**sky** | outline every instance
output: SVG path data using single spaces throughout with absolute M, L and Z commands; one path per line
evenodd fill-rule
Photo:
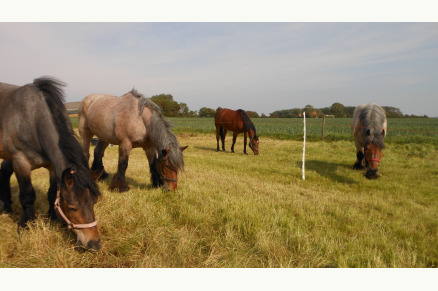
M 337 102 L 349 107 L 371 102 L 386 106 L 398 107 L 404 114 L 438 116 L 438 23 L 433 22 L 104 22 L 0 22 L 0 82 L 23 85 L 40 76 L 53 76 L 67 83 L 65 90 L 67 102 L 79 101 L 91 93 L 104 93 L 120 96 L 134 88 L 148 97 L 160 94 L 171 94 L 176 102 L 185 102 L 191 110 L 198 110 L 203 107 L 218 108 L 244 109 L 267 115 L 277 110 L 299 108 L 311 105 L 316 108 L 328 107 Z

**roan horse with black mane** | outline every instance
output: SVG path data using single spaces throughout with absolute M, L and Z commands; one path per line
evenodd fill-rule
M 15 172 L 19 186 L 19 198 L 23 211 L 19 226 L 24 228 L 28 221 L 35 218 L 34 203 L 36 194 L 31 183 L 31 171 L 37 168 L 44 167 L 48 169 L 50 174 L 50 186 L 48 192 L 49 209 L 48 214 L 51 219 L 55 219 L 59 215 L 76 235 L 78 246 L 88 249 L 97 250 L 101 248 L 100 237 L 94 213 L 94 206 L 100 194 L 98 187 L 93 179 L 84 154 L 73 130 L 63 102 L 64 98 L 61 82 L 52 78 L 44 77 L 21 87 L 0 82 L 0 158 L 5 160 L 1 164 L 0 187 L 0 199 L 3 203 L 3 207 L 0 211 L 12 212 L 11 201 L 10 177 Z
M 104 169 L 102 158 L 105 150 L 109 144 L 119 145 L 118 171 L 114 176 L 109 190 L 128 191 L 129 187 L 126 182 L 125 177 L 130 151 L 134 148 L 141 147 L 145 152 L 148 159 L 153 187 L 162 186 L 168 190 L 177 190 L 177 172 L 183 168 L 184 164 L 182 152 L 187 147 L 180 147 L 176 138 L 170 128 L 170 123 L 165 119 L 159 106 L 133 89 L 133 90 L 120 97 L 101 94 L 93 94 L 83 98 L 79 111 L 79 132 L 82 139 L 84 153 L 89 160 L 89 148 L 91 139 L 95 135 L 100 139 L 94 151 L 94 158 L 91 169 L 98 172 Z M 109 176 L 105 171 L 101 178 Z
M 382 149 L 385 147 L 384 142 L 384 138 L 387 132 L 387 121 L 384 109 L 375 103 L 363 104 L 358 106 L 354 111 L 353 116 L 352 129 L 355 139 L 355 143 L 357 150 L 357 160 L 352 168 L 360 170 L 367 169 L 365 176 L 369 179 L 377 179 L 378 175 L 377 174 L 379 164 L 382 158 Z M 365 167 L 363 163 L 365 157 Z
M 219 144 L 219 137 L 221 138 L 222 144 L 222 148 L 225 152 L 225 137 L 228 130 L 233 131 L 233 142 L 230 151 L 234 153 L 234 147 L 238 134 L 244 132 L 244 153 L 247 154 L 246 150 L 247 136 L 249 136 L 250 140 L 248 144 L 253 151 L 255 155 L 259 155 L 259 136 L 257 136 L 255 127 L 248 115 L 245 111 L 241 109 L 237 110 L 232 110 L 219 107 L 216 111 L 214 119 L 215 119 L 216 132 L 217 146 L 217 151 L 220 151 Z

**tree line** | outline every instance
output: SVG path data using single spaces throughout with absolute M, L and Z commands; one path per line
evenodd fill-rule
M 306 112 L 306 117 L 313 118 L 320 118 L 327 115 L 338 118 L 352 118 L 355 106 L 344 106 L 343 104 L 336 102 L 329 107 L 319 108 L 315 108 L 311 105 L 307 105 L 303 108 L 294 108 L 274 111 L 267 116 L 264 114 L 259 115 L 257 112 L 251 111 L 246 111 L 250 118 L 297 118 L 302 117 L 303 112 Z M 170 117 L 214 117 L 216 109 L 204 107 L 200 108 L 199 111 L 194 110 L 190 110 L 186 103 L 175 101 L 171 94 L 161 94 L 150 97 L 151 100 L 161 107 L 165 116 Z M 420 116 L 403 114 L 399 108 L 388 106 L 382 106 L 385 110 L 388 118 L 400 118 L 404 117 L 415 118 L 427 118 L 427 115 Z

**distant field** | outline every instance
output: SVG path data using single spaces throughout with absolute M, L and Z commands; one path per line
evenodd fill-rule
M 436 144 L 438 137 L 438 118 L 395 118 L 393 119 L 388 119 L 388 133 L 385 141 L 389 143 L 429 143 Z M 259 136 L 283 140 L 303 140 L 303 119 L 293 118 L 253 118 L 252 120 L 256 127 Z M 202 133 L 215 135 L 214 118 L 169 118 L 174 126 L 173 131 L 178 134 Z M 324 140 L 328 141 L 349 140 L 353 139 L 350 126 L 351 122 L 351 118 L 327 118 L 326 121 Z M 322 134 L 322 119 L 310 119 L 306 119 L 307 127 L 307 139 L 311 141 L 317 141 L 321 140 Z M 72 117 L 71 119 L 74 126 L 77 127 L 77 117 Z M 233 136 L 229 132 L 229 140 Z

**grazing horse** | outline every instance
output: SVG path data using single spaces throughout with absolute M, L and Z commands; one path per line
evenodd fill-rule
M 215 116 L 216 135 L 217 143 L 217 151 L 220 151 L 219 144 L 219 137 L 221 138 L 222 144 L 222 148 L 225 152 L 225 137 L 228 130 L 233 131 L 233 142 L 230 151 L 234 153 L 234 147 L 238 134 L 244 132 L 244 153 L 247 154 L 246 150 L 247 136 L 249 135 L 250 139 L 249 146 L 253 151 L 255 155 L 259 155 L 259 136 L 256 135 L 256 129 L 254 125 L 250 119 L 248 115 L 244 110 L 240 109 L 236 111 L 219 107 L 216 111 Z
M 352 131 L 355 138 L 355 143 L 357 151 L 357 160 L 352 168 L 362 170 L 367 169 L 365 176 L 369 179 L 377 179 L 378 175 L 377 174 L 378 169 L 382 156 L 382 149 L 385 147 L 384 142 L 384 138 L 387 132 L 387 121 L 384 109 L 375 103 L 367 104 L 360 105 L 355 109 L 353 114 Z M 365 167 L 363 163 L 365 157 Z
M 182 152 L 187 147 L 180 147 L 176 138 L 170 128 L 170 123 L 165 119 L 159 106 L 133 89 L 133 90 L 120 97 L 101 94 L 93 94 L 84 98 L 79 109 L 79 132 L 82 139 L 83 150 L 88 160 L 90 141 L 95 134 L 99 140 L 94 151 L 94 159 L 91 167 L 92 171 L 99 171 L 104 170 L 102 159 L 106 148 L 111 143 L 119 146 L 118 170 L 111 183 L 109 190 L 128 191 L 129 187 L 126 182 L 125 177 L 130 152 L 132 148 L 140 147 L 145 151 L 149 164 L 152 182 L 154 187 L 162 186 L 167 190 L 177 190 L 177 171 L 183 169 L 184 164 Z M 104 172 L 102 178 L 109 176 Z
M 37 168 L 44 167 L 48 169 L 50 174 L 50 186 L 48 192 L 49 209 L 48 214 L 52 220 L 59 216 L 76 235 L 78 246 L 88 249 L 97 250 L 101 248 L 100 237 L 94 213 L 94 205 L 97 201 L 100 192 L 92 176 L 78 140 L 72 128 L 71 123 L 64 105 L 63 83 L 52 78 L 42 77 L 29 84 L 20 87 L 0 82 L 0 158 L 5 160 L 1 163 L 0 180 L 0 198 L 3 203 L 3 207 L 0 211 L 12 212 L 11 201 L 10 177 L 15 172 L 19 186 L 19 198 L 23 211 L 18 227 L 25 227 L 28 221 L 35 219 L 34 204 L 36 194 L 31 182 L 31 171 Z

